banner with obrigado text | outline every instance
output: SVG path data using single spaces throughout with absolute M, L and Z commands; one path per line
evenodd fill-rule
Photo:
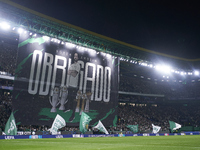
M 58 113 L 65 120 L 68 126 L 79 125 L 80 117 L 83 111 L 85 112 L 92 118 L 91 125 L 97 124 L 99 120 L 104 120 L 106 126 L 115 125 L 117 119 L 118 89 L 119 58 L 102 52 L 98 52 L 92 49 L 61 41 L 45 36 L 33 34 L 31 36 L 29 32 L 22 32 L 20 35 L 18 48 L 17 63 L 17 67 L 15 73 L 15 78 L 13 96 L 13 105 L 15 113 L 16 123 L 18 125 L 51 125 L 51 124 Z

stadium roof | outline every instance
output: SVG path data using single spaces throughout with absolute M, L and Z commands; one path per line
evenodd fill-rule
M 17 27 L 22 27 L 30 31 L 35 32 L 53 37 L 67 42 L 71 42 L 77 45 L 92 48 L 98 51 L 100 51 L 124 58 L 130 61 L 131 60 L 142 61 L 157 62 L 161 59 L 169 62 L 173 62 L 173 64 L 178 64 L 177 68 L 178 67 L 185 69 L 190 69 L 192 63 L 192 67 L 197 67 L 198 63 L 200 59 L 187 59 L 173 56 L 153 51 L 143 48 L 129 44 L 124 42 L 95 33 L 90 31 L 56 19 L 40 13 L 12 2 L 9 0 L 0 0 L 0 20 L 7 21 L 13 24 Z

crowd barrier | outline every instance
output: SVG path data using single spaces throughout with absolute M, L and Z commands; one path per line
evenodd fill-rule
M 200 135 L 200 132 L 186 132 L 182 133 L 159 133 L 155 134 L 151 133 L 135 134 L 73 134 L 69 135 L 71 134 L 63 135 L 12 135 L 14 136 L 10 135 L 6 135 L 0 136 L 0 139 L 8 139 L 6 140 L 11 139 L 34 139 L 51 138 L 76 138 L 93 137 L 122 137 L 135 136 L 133 137 L 140 136 L 173 136 L 182 135 L 180 136 L 189 135 Z

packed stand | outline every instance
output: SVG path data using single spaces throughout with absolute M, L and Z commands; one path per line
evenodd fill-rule
M 161 131 L 169 131 L 169 120 L 172 121 L 188 126 L 193 126 L 197 127 L 200 126 L 200 114 L 199 116 L 200 110 L 200 106 L 194 106 L 196 105 L 190 106 L 175 106 L 171 105 L 167 106 L 162 105 L 157 107 L 151 106 L 142 107 L 138 106 L 138 107 L 126 104 L 127 105 L 119 105 L 118 111 L 119 113 L 118 115 L 119 117 L 117 129 L 118 127 L 118 130 L 127 130 L 126 127 L 128 125 L 139 125 L 139 130 L 143 132 L 151 131 L 152 129 L 152 124 L 156 125 L 161 126 Z
M 3 41 L 0 41 L 0 71 L 5 72 L 8 74 L 6 75 L 11 75 L 13 76 L 15 72 L 16 67 L 17 51 L 17 45 L 12 45 L 7 43 Z
M 120 78 L 119 91 L 129 92 L 138 93 L 149 94 L 153 94 L 164 95 L 166 99 L 200 99 L 200 94 L 198 89 L 200 88 L 200 82 L 192 80 L 183 82 L 176 82 L 172 81 L 168 82 L 160 80 L 162 81 L 149 80 L 137 77 L 138 78 L 134 77 L 124 76 L 122 75 Z

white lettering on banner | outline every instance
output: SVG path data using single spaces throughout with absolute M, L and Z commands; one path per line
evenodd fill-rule
M 85 71 L 85 80 L 84 84 L 83 93 L 86 93 L 87 81 L 91 81 L 92 83 L 91 91 L 94 91 L 95 75 L 96 69 L 95 71 L 96 67 L 95 69 L 95 64 L 87 62 L 86 64 Z M 88 75 L 89 67 L 93 68 L 92 69 L 92 77 L 89 77 Z M 91 100 L 93 100 L 93 93 L 91 96 Z
M 105 71 L 104 84 L 104 100 L 105 102 L 109 102 L 110 98 L 110 93 L 111 79 L 111 71 L 110 67 L 105 67 Z M 108 75 L 108 79 L 107 78 Z M 108 82 L 106 81 L 108 80 Z
M 19 131 L 18 130 L 17 135 L 23 135 L 23 131 Z
M 81 137 L 80 134 L 73 134 L 73 137 L 76 138 L 80 138 Z
M 5 139 L 15 139 L 15 137 L 13 136 L 5 136 Z
M 103 66 L 99 65 L 97 65 L 97 78 L 96 83 L 95 98 L 96 101 L 101 101 L 102 100 L 103 86 Z
M 54 137 L 59 138 L 63 138 L 63 135 L 57 135 Z
M 53 55 L 49 54 L 50 53 L 45 53 L 44 58 L 43 68 L 42 71 L 42 75 L 40 85 L 41 83 L 40 88 L 39 96 L 40 95 L 47 95 L 49 91 L 48 90 L 50 86 L 50 83 L 52 71 Z M 47 67 L 48 67 L 48 69 L 47 78 L 45 91 L 43 91 L 44 87 L 45 79 L 45 75 Z M 49 62 L 47 61 L 48 59 L 49 57 Z
M 159 136 L 159 134 L 156 134 L 156 136 Z
M 133 136 L 139 136 L 137 134 L 133 134 Z
M 55 55 L 54 69 L 53 73 L 52 88 L 54 88 L 56 79 L 57 69 L 61 69 L 62 71 L 62 77 L 61 86 L 64 86 L 65 81 L 66 69 L 65 70 L 67 63 L 65 62 L 67 62 L 65 57 L 61 56 Z M 63 60 L 63 65 L 58 65 L 58 60 Z
M 62 87 L 62 86 L 66 86 L 68 81 L 67 78 L 67 69 L 68 71 L 70 64 L 71 66 L 71 58 L 67 58 L 63 56 L 55 55 L 55 56 L 49 53 L 43 52 L 39 50 L 35 50 L 33 53 L 30 73 L 28 89 L 28 93 L 34 95 L 38 93 L 40 95 L 48 95 L 51 90 L 49 90 L 54 88 L 56 84 Z M 86 93 L 88 89 L 88 85 L 92 85 L 89 87 L 91 94 L 92 92 L 91 99 L 91 100 L 108 102 L 110 101 L 111 83 L 111 68 L 107 66 L 97 65 L 93 63 L 88 62 L 84 63 L 83 61 L 79 60 L 78 63 L 80 64 L 81 70 L 79 76 L 80 80 L 79 81 L 79 90 L 80 90 L 84 93 Z M 58 70 L 62 72 L 60 76 L 58 78 Z M 61 79 L 58 82 L 57 79 Z
M 145 133 L 144 132 L 143 136 L 149 136 L 149 134 Z
M 39 79 L 40 75 L 41 68 L 42 58 L 42 52 L 38 50 L 35 50 L 33 54 L 31 68 L 29 83 L 28 92 L 31 94 L 36 94 L 38 90 Z M 32 89 L 33 85 L 34 78 L 35 68 L 37 63 L 38 63 L 37 68 L 35 80 L 34 87 L 34 89 Z M 37 56 L 39 57 L 37 62 L 36 59 L 37 61 Z

